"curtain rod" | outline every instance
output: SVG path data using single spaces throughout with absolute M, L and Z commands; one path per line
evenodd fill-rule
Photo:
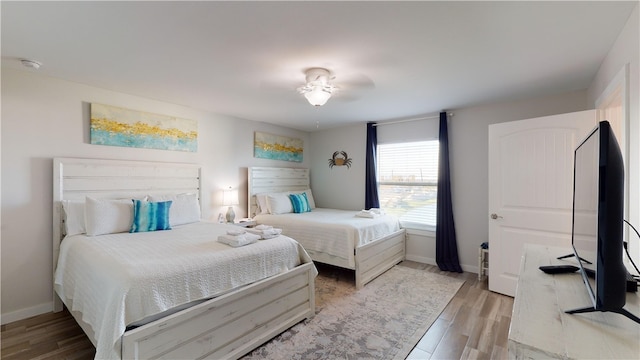
M 388 125 L 401 123 L 408 122 L 418 121 L 423 120 L 427 120 L 439 118 L 439 114 L 437 115 L 415 118 L 400 120 L 386 122 L 378 123 L 373 124 L 374 127 Z M 449 112 L 448 114 L 447 112 L 448 117 L 453 117 L 454 113 L 453 112 Z

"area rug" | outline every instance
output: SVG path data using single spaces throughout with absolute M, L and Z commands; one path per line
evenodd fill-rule
M 402 266 L 395 266 L 359 290 L 356 290 L 353 282 L 331 272 L 321 271 L 316 280 L 316 316 L 296 325 L 247 355 L 244 359 L 404 359 L 409 353 L 453 297 L 464 282 L 460 280 L 424 271 Z

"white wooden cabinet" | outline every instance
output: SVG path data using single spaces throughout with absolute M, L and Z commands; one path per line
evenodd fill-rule
M 509 359 L 640 359 L 640 325 L 621 315 L 609 312 L 597 312 L 578 314 L 566 314 L 565 311 L 592 305 L 579 273 L 548 275 L 539 270 L 539 266 L 548 265 L 568 264 L 577 265 L 574 259 L 564 261 L 555 259 L 559 256 L 571 253 L 570 249 L 527 244 L 521 259 L 521 264 L 508 340 Z M 640 295 L 636 293 L 627 293 L 625 309 L 636 315 L 640 315 Z

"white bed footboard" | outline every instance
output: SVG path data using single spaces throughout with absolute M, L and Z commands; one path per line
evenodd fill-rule
M 356 264 L 355 275 L 356 287 L 360 288 L 398 263 L 405 259 L 405 230 L 403 229 L 380 239 L 369 243 L 355 249 L 355 260 Z
M 239 358 L 303 319 L 313 317 L 315 313 L 315 269 L 312 263 L 306 263 L 288 272 L 259 282 L 229 294 L 216 298 L 160 320 L 125 333 L 122 343 L 122 351 L 123 359 L 177 358 L 192 359 L 210 358 L 217 359 Z

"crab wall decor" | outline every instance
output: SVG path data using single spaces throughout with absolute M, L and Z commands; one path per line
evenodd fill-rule
M 332 158 L 328 160 L 330 169 L 334 167 L 332 166 L 347 166 L 347 168 L 350 168 L 352 161 L 352 159 L 348 157 L 347 153 L 344 151 L 335 151 L 333 154 Z

